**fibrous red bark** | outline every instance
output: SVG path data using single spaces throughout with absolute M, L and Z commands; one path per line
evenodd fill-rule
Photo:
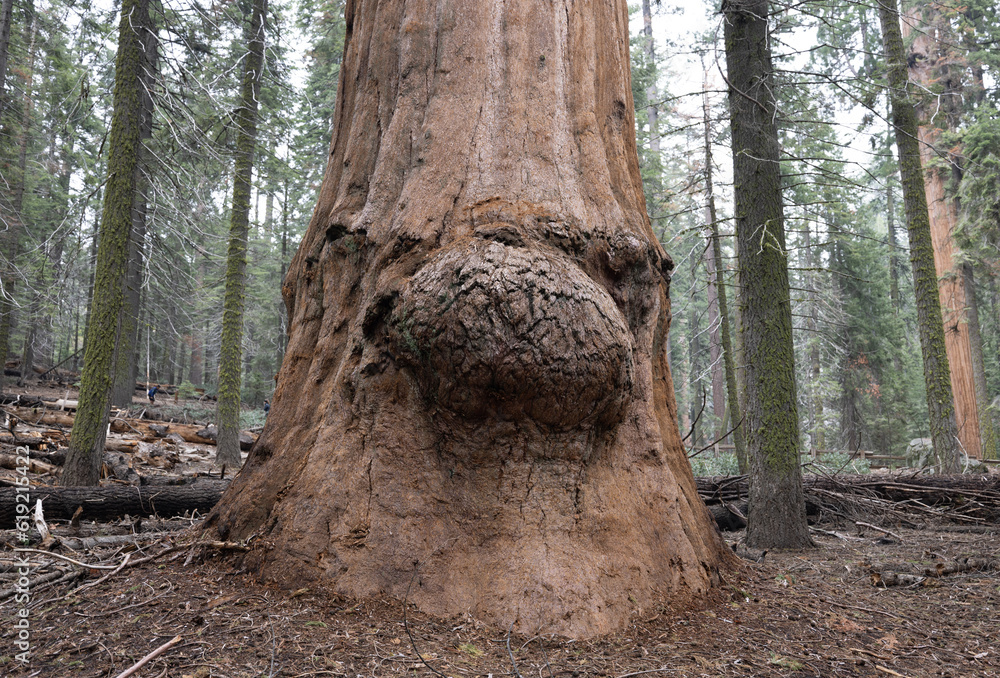
M 710 589 L 727 555 L 696 490 L 679 438 L 666 352 L 670 261 L 654 238 L 645 211 L 634 138 L 625 2 L 520 1 L 440 3 L 413 0 L 359 0 L 346 4 L 347 36 L 329 165 L 312 222 L 284 282 L 291 333 L 267 427 L 211 522 L 227 538 L 257 537 L 245 564 L 276 580 L 324 579 L 344 594 L 404 596 L 432 614 L 468 613 L 505 627 L 583 637 L 619 629 L 637 609 L 662 602 L 683 605 Z

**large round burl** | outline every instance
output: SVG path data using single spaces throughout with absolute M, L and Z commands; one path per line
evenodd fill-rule
M 630 400 L 634 376 L 633 342 L 624 318 L 607 292 L 565 255 L 553 250 L 523 248 L 492 241 L 466 240 L 441 250 L 415 274 L 401 294 L 390 321 L 396 350 L 414 367 L 424 395 L 440 407 L 471 420 L 489 417 L 516 420 L 525 417 L 552 427 L 610 426 L 620 421 Z

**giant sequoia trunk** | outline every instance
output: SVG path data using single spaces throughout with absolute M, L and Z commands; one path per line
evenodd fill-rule
M 974 287 L 967 286 L 967 276 L 963 274 L 960 248 L 954 241 L 953 233 L 959 222 L 959 202 L 948 182 L 953 181 L 956 187 L 961 179 L 961 152 L 950 138 L 942 139 L 958 129 L 962 121 L 963 77 L 965 70 L 956 51 L 958 43 L 949 19 L 931 2 L 911 9 L 908 18 L 900 23 L 905 41 L 914 32 L 907 60 L 909 78 L 922 87 L 915 103 L 919 121 L 918 134 L 935 267 L 937 274 L 959 441 L 967 454 L 977 458 L 983 456 L 983 436 L 992 443 L 992 424 L 987 413 L 990 401 L 976 378 L 976 363 L 983 360 L 981 348 L 969 334 L 973 321 L 969 316 L 974 304 Z M 988 430 L 981 432 L 981 423 Z
M 297 585 L 304 579 L 323 579 L 350 596 L 389 594 L 439 614 L 468 612 L 503 627 L 584 637 L 620 628 L 634 611 L 664 599 L 681 606 L 710 589 L 726 553 L 697 494 L 678 434 L 666 350 L 670 261 L 656 242 L 645 213 L 634 135 L 625 2 L 475 2 L 438 5 L 414 0 L 359 0 L 346 3 L 347 32 L 331 155 L 314 218 L 285 278 L 284 294 L 290 317 L 289 342 L 266 430 L 209 524 L 227 538 L 259 537 L 245 564 L 256 572 Z

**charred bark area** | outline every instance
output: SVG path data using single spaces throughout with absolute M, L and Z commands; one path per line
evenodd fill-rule
M 345 594 L 405 596 L 432 614 L 469 613 L 497 625 L 583 637 L 618 629 L 638 610 L 663 599 L 680 606 L 707 591 L 728 556 L 697 493 L 679 438 L 666 353 L 670 261 L 653 236 L 645 211 L 635 146 L 625 3 L 475 3 L 439 6 L 412 0 L 359 0 L 346 6 L 347 34 L 331 154 L 313 221 L 286 275 L 283 291 L 290 318 L 289 341 L 267 426 L 241 473 L 212 516 L 211 527 L 226 538 L 258 537 L 244 564 L 270 578 L 323 579 Z

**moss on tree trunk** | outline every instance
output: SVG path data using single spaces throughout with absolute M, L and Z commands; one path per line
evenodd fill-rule
M 878 8 L 885 49 L 892 119 L 898 151 L 905 217 L 909 238 L 912 269 L 930 427 L 935 454 L 942 462 L 946 471 L 958 471 L 958 440 L 951 380 L 946 349 L 941 307 L 918 139 L 918 119 L 913 102 L 907 90 L 908 73 L 897 8 L 894 0 L 879 0 Z
M 796 548 L 810 545 L 799 459 L 799 438 L 790 298 L 779 165 L 779 142 L 775 123 L 774 82 L 767 23 L 768 5 L 767 0 L 727 0 L 723 6 L 734 168 L 735 211 L 740 277 L 741 332 L 745 367 L 745 428 L 751 481 L 749 500 L 747 543 L 756 548 Z
M 113 380 L 115 347 L 123 301 L 124 280 L 126 276 L 135 189 L 135 173 L 141 142 L 140 134 L 143 91 L 140 83 L 144 44 L 143 35 L 150 25 L 147 0 L 123 0 L 113 99 L 113 114 L 109 142 L 108 173 L 99 235 L 96 268 L 86 339 L 85 359 L 80 388 L 79 405 L 73 426 L 70 446 L 60 483 L 65 486 L 95 485 L 99 482 Z
M 140 127 L 140 142 L 135 172 L 135 202 L 132 212 L 132 219 L 127 270 L 119 331 L 114 362 L 114 384 L 111 404 L 118 407 L 127 407 L 131 405 L 136 386 L 138 344 L 140 329 L 139 317 L 144 267 L 144 243 L 146 232 L 148 181 L 146 169 L 148 151 L 145 147 L 145 142 L 152 137 L 153 105 L 151 94 L 154 85 L 154 74 L 157 68 L 157 37 L 151 29 L 143 34 L 143 65 L 140 72 L 142 107 Z
M 264 20 L 267 5 L 265 0 L 255 0 L 247 32 L 249 47 L 246 58 L 241 95 L 241 103 L 236 115 L 238 128 L 227 262 L 223 322 L 220 355 L 217 414 L 219 432 L 216 465 L 237 468 L 241 465 L 239 442 L 239 421 L 241 398 L 241 386 L 243 319 L 245 303 L 246 270 L 252 173 L 257 134 L 257 103 L 263 64 L 264 42 Z

